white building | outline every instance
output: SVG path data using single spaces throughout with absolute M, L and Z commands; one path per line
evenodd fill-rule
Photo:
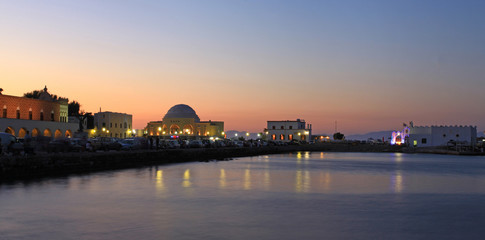
M 94 136 L 102 136 L 109 137 L 124 138 L 131 137 L 133 133 L 132 124 L 132 115 L 124 113 L 111 112 L 107 111 L 105 112 L 99 112 L 94 114 L 94 123 L 95 129 L 92 131 L 95 132 Z
M 477 131 L 476 127 L 470 126 L 410 126 L 409 129 L 409 138 L 408 136 L 410 146 L 421 147 L 448 146 L 446 145 L 450 142 L 454 142 L 459 143 L 470 146 L 475 146 L 477 138 Z
M 267 126 L 266 133 L 268 137 L 268 140 L 273 141 L 278 141 L 289 142 L 293 140 L 310 142 L 311 138 L 311 130 L 312 132 L 311 124 L 306 124 L 305 120 L 298 119 L 295 121 L 288 120 L 282 121 L 268 121 Z

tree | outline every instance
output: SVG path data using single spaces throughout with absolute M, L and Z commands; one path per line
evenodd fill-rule
M 41 94 L 42 90 L 35 90 L 30 92 L 24 93 L 24 97 L 28 98 L 39 99 Z
M 333 136 L 334 140 L 344 140 L 345 138 L 344 134 L 343 134 L 339 132 L 335 133 Z
M 71 116 L 76 116 L 80 114 L 80 107 L 81 107 L 80 103 L 74 100 L 75 101 L 70 102 L 68 105 L 68 115 Z

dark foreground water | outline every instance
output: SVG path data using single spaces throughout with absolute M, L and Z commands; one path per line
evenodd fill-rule
M 60 178 L 47 179 L 33 182 L 0 185 L 0 239 L 485 239 L 485 158 L 435 155 L 414 155 L 375 153 L 338 153 L 302 152 L 299 153 L 242 158 L 227 162 L 194 163 L 98 173 Z

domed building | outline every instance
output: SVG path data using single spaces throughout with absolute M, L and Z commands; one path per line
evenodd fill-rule
M 148 123 L 145 131 L 148 136 L 160 136 L 163 138 L 177 138 L 188 139 L 217 137 L 220 138 L 224 138 L 224 122 L 218 121 L 201 121 L 194 109 L 187 105 L 183 104 L 178 104 L 169 109 L 161 121 L 153 121 Z

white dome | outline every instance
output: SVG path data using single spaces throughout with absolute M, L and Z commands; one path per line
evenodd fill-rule
M 165 120 L 167 118 L 193 118 L 195 122 L 200 122 L 200 119 L 196 113 L 190 106 L 183 104 L 178 104 L 169 109 L 163 119 Z

